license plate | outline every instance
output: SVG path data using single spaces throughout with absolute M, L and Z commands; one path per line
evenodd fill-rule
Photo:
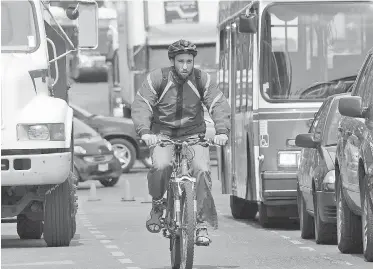
M 108 164 L 107 163 L 105 164 L 99 164 L 98 166 L 98 170 L 101 171 L 107 171 L 108 169 Z

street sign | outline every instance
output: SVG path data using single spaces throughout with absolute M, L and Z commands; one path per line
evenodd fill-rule
M 165 19 L 166 23 L 195 23 L 199 22 L 199 18 L 198 1 L 164 1 Z

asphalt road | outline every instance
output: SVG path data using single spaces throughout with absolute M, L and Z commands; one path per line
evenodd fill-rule
M 163 269 L 170 268 L 169 242 L 159 234 L 150 234 L 145 227 L 145 222 L 152 204 L 141 202 L 148 201 L 146 175 L 146 171 L 142 165 L 138 163 L 131 173 L 123 175 L 116 186 L 105 188 L 98 182 L 89 181 L 80 184 L 78 189 L 79 203 L 76 234 L 69 247 L 57 248 L 47 248 L 44 240 L 20 240 L 16 234 L 16 224 L 8 223 L 1 224 L 1 268 L 24 268 L 47 269 L 51 268 L 72 269 Z M 213 190 L 219 218 L 219 229 L 211 232 L 212 244 L 208 247 L 196 247 L 194 268 L 199 269 L 333 269 L 349 268 L 354 269 L 371 269 L 373 264 L 365 262 L 362 255 L 353 255 L 341 254 L 335 245 L 316 245 L 315 241 L 300 239 L 299 225 L 288 222 L 279 224 L 269 229 L 262 229 L 256 221 L 239 221 L 232 218 L 229 205 L 229 195 L 221 195 L 221 187 L 216 174 L 216 167 L 212 167 Z M 92 84 L 76 84 L 71 91 L 71 101 L 97 114 L 108 114 L 108 105 L 105 100 L 106 83 Z M 129 198 L 134 197 L 134 201 L 122 201 L 122 197 Z M 92 185 L 96 185 L 96 193 Z
M 77 232 L 69 247 L 57 248 L 47 248 L 43 240 L 21 240 L 17 237 L 15 224 L 2 224 L 2 259 L 2 268 L 28 268 L 99 269 L 117 269 L 121 268 L 132 269 L 165 269 L 170 267 L 169 242 L 159 234 L 150 234 L 145 227 L 145 221 L 152 204 L 143 202 L 148 200 L 147 192 L 146 171 L 139 163 L 132 173 L 123 175 L 116 186 L 109 188 L 105 188 L 98 182 L 86 182 L 80 184 L 78 189 L 79 205 Z M 372 265 L 364 261 L 362 255 L 348 255 L 340 253 L 335 245 L 316 245 L 314 241 L 301 239 L 299 228 L 296 224 L 288 222 L 280 224 L 270 229 L 262 229 L 256 221 L 237 221 L 231 217 L 229 205 L 229 196 L 220 193 L 220 182 L 216 180 L 216 167 L 213 167 L 213 191 L 219 215 L 219 229 L 211 232 L 212 244 L 208 247 L 196 247 L 195 264 L 194 268 L 203 269 L 226 269 L 230 268 L 245 269 L 281 269 L 319 269 L 350 268 L 356 269 L 371 268 Z M 129 198 L 134 197 L 134 201 L 123 202 L 122 197 Z M 96 193 L 91 188 L 92 183 L 96 185 Z

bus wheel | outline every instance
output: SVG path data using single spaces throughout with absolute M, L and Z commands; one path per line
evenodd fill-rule
M 265 228 L 269 226 L 269 219 L 267 213 L 267 206 L 261 202 L 259 205 L 259 222 L 262 227 Z
M 250 220 L 254 219 L 258 210 L 258 208 L 257 204 L 238 197 L 231 194 L 230 199 L 230 204 L 232 216 L 236 219 L 250 219 Z

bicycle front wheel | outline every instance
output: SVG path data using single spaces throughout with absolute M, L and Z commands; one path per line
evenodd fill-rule
M 181 258 L 181 269 L 192 269 L 193 267 L 194 254 L 195 236 L 194 237 L 196 222 L 195 218 L 194 205 L 194 195 L 193 184 L 190 182 L 184 182 L 184 193 L 183 202 L 181 206 L 182 217 L 181 222 L 180 244 Z

